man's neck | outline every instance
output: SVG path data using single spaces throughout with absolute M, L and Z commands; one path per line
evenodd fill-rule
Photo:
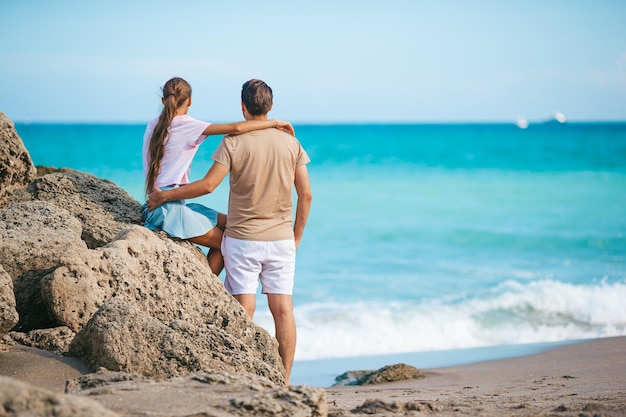
M 248 120 L 261 120 L 265 121 L 268 120 L 268 114 L 264 114 L 266 115 L 259 115 L 255 116 L 249 115 L 244 119 Z

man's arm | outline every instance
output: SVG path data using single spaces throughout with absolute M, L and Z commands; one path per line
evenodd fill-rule
M 296 248 L 297 249 L 302 238 L 304 230 L 308 217 L 312 200 L 312 195 L 308 172 L 305 164 L 297 167 L 295 171 L 295 177 L 294 184 L 296 189 L 297 197 L 296 216 L 294 226 L 294 233 Z
M 148 195 L 147 204 L 150 211 L 169 201 L 173 201 L 197 197 L 213 192 L 225 177 L 229 168 L 215 161 L 207 173 L 204 178 L 180 187 L 163 191 L 156 188 Z

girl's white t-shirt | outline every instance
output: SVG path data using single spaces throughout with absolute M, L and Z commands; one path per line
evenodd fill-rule
M 155 187 L 162 187 L 175 184 L 185 184 L 189 183 L 189 173 L 191 169 L 191 164 L 200 144 L 208 137 L 202 134 L 211 123 L 198 120 L 186 115 L 181 115 L 174 117 L 168 129 L 168 135 L 166 136 L 164 154 L 159 173 L 155 182 Z M 148 170 L 149 148 L 150 139 L 158 121 L 158 117 L 148 123 L 144 135 L 142 151 L 144 177 L 147 177 Z

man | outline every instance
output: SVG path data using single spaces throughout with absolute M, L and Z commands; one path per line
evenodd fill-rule
M 274 319 L 276 336 L 279 344 L 279 351 L 285 370 L 285 382 L 289 386 L 296 341 L 296 331 L 292 298 L 294 279 L 296 250 L 301 240 L 309 213 L 312 197 L 308 173 L 306 166 L 310 159 L 296 138 L 280 130 L 271 128 L 224 138 L 212 157 L 214 163 L 203 179 L 178 188 L 162 191 L 157 189 L 149 195 L 147 204 L 151 210 L 168 201 L 197 197 L 212 192 L 230 172 L 230 188 L 227 223 L 222 244 L 226 274 L 225 287 L 240 303 L 252 319 L 256 305 L 256 291 L 260 279 L 262 286 L 262 293 L 267 294 L 269 307 Z M 247 120 L 266 120 L 273 104 L 273 96 L 271 88 L 261 80 L 252 79 L 243 84 L 241 95 L 243 116 Z M 296 186 L 297 200 L 295 220 L 292 225 L 292 185 Z

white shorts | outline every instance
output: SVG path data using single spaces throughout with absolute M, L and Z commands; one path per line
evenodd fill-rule
M 276 241 L 257 241 L 243 240 L 224 236 L 221 247 L 225 265 L 226 275 L 224 284 L 226 289 L 231 295 L 250 294 L 255 294 L 260 280 L 263 294 L 283 294 L 292 295 L 294 284 L 296 248 L 294 239 Z

